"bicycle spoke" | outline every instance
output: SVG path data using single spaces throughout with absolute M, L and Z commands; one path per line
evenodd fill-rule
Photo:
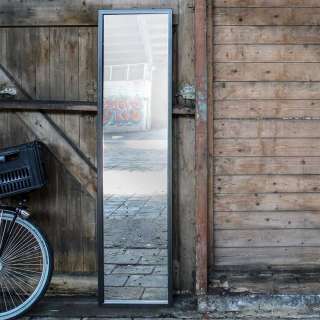
M 20 285 L 27 284 L 24 281 L 15 275 L 12 274 L 12 278 L 15 283 L 20 289 L 22 291 L 23 291 L 25 296 L 26 296 L 31 292 L 26 291 L 26 289 L 19 285 L 22 284 Z
M 26 230 L 23 230 L 23 228 L 20 228 L 19 231 L 16 232 L 14 238 L 12 239 L 10 239 L 10 249 L 7 247 L 4 251 L 3 253 L 4 255 L 7 254 L 13 250 L 14 250 L 19 247 L 20 244 L 23 243 L 24 237 L 28 234 Z M 19 238 L 20 235 L 23 234 L 24 232 L 24 235 Z
M 35 246 L 31 246 L 29 249 L 27 245 L 20 249 L 13 252 L 9 255 L 4 255 L 3 258 L 4 261 L 8 261 L 15 257 L 21 256 L 22 255 L 26 255 L 30 253 L 31 252 L 36 250 Z
M 34 289 L 34 285 L 33 285 L 29 282 L 27 281 L 29 280 L 33 280 L 32 278 L 28 277 L 22 273 L 17 272 L 13 270 L 11 270 L 7 272 L 8 279 L 10 277 L 18 276 L 21 282 L 25 284 L 27 286 L 32 289 Z
M 17 281 L 19 281 L 21 283 L 26 284 L 24 285 L 31 287 L 29 288 L 33 289 L 32 285 L 30 285 L 30 283 L 25 280 L 24 277 L 22 277 L 14 272 L 10 272 L 8 271 L 6 272 L 5 273 L 5 277 L 10 277 L 14 278 L 14 277 L 18 279 Z
M 7 231 L 7 223 L 9 222 L 5 221 L 4 222 L 4 227 L 3 227 L 1 239 L 0 244 L 0 248 L 2 248 L 4 241 L 5 235 Z
M 31 264 L 36 263 L 41 259 L 41 253 L 33 253 L 32 255 L 28 256 L 22 255 L 19 257 L 13 257 L 12 259 L 8 260 L 4 260 L 4 263 L 8 265 L 10 265 L 18 263 L 22 263 L 27 264 L 27 263 Z
M 7 250 L 8 246 L 5 251 L 10 251 L 6 254 L 12 253 L 12 251 L 15 251 L 18 247 L 20 250 L 20 245 L 25 242 L 28 236 L 28 233 L 26 232 L 23 237 L 20 238 L 18 242 L 10 245 L 11 249 L 9 250 Z M 5 255 L 6 253 L 4 252 L 3 254 Z
M 13 278 L 11 277 L 9 277 L 6 279 L 8 284 L 11 289 L 12 299 L 16 300 L 18 300 L 13 298 L 18 297 L 20 301 L 20 303 L 23 303 L 23 299 L 19 296 L 21 295 L 19 294 L 15 285 L 13 282 Z
M 8 310 L 7 303 L 5 297 L 5 292 L 3 286 L 3 282 L 0 282 L 1 289 L 2 295 L 2 299 L 1 299 L 3 302 L 5 309 L 6 312 Z
M 18 312 L 19 308 L 32 299 L 41 284 L 41 291 L 43 287 L 43 280 L 44 270 L 48 270 L 48 261 L 44 259 L 43 250 L 43 242 L 40 236 L 36 237 L 29 227 L 20 219 L 20 223 L 16 220 L 12 220 L 13 215 L 9 215 L 0 210 L 0 247 L 3 246 L 3 250 L 0 254 L 0 320 L 4 315 Z

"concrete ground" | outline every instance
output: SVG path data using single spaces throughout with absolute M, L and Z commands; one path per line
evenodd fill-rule
M 141 307 L 131 308 L 98 307 L 95 298 L 46 298 L 35 307 L 25 318 L 30 320 L 69 319 L 75 320 L 86 319 L 109 319 L 120 320 L 129 319 L 133 320 L 160 319 L 193 319 L 198 320 L 202 319 L 231 320 L 273 320 L 277 319 L 290 320 L 320 320 L 320 296 L 316 295 L 310 296 L 297 295 L 285 296 L 252 295 L 216 296 L 201 297 L 198 302 L 195 298 L 189 297 L 182 297 L 176 298 L 173 307 L 153 307 L 145 308 Z
M 173 307 L 151 307 L 147 308 L 139 307 L 128 309 L 129 308 L 98 307 L 96 298 L 70 298 L 66 297 L 56 298 L 46 298 L 27 316 L 33 319 L 51 319 L 123 319 L 139 320 L 148 319 L 192 319 L 241 320 L 320 320 L 320 271 L 315 270 L 307 272 L 295 271 L 253 271 L 239 272 L 221 271 L 210 274 L 209 294 L 201 297 L 187 296 L 175 296 Z

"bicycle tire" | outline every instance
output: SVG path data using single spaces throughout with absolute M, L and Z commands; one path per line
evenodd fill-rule
M 33 223 L 18 216 L 14 222 L 14 226 L 9 236 L 9 243 L 11 240 L 11 249 L 9 244 L 4 252 L 0 256 L 0 320 L 14 319 L 21 316 L 26 313 L 43 297 L 47 290 L 51 280 L 53 269 L 53 251 L 44 233 Z M 0 211 L 0 244 L 2 240 L 1 237 L 5 232 L 5 223 L 8 224 L 14 220 L 14 213 L 8 210 Z M 33 285 L 34 289 L 28 296 L 27 294 L 34 281 L 38 279 L 38 283 Z M 20 304 L 15 304 L 15 300 L 21 302 Z M 41 267 L 41 272 L 36 270 Z M 17 235 L 18 231 L 21 239 Z M 37 264 L 38 260 L 42 262 Z M 39 253 L 41 250 L 41 258 Z

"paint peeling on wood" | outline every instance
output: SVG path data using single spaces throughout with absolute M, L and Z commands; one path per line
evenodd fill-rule
M 197 91 L 196 98 L 197 104 L 196 113 L 197 121 L 206 122 L 207 122 L 207 87 L 205 84 L 203 91 L 202 90 Z M 204 82 L 207 80 L 203 80 Z

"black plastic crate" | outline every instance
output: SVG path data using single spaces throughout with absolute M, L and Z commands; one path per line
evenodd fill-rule
M 0 198 L 2 198 L 10 196 L 28 192 L 32 190 L 40 188 L 46 184 L 46 178 L 42 158 L 42 154 L 43 144 L 37 141 L 20 145 L 0 150 Z

